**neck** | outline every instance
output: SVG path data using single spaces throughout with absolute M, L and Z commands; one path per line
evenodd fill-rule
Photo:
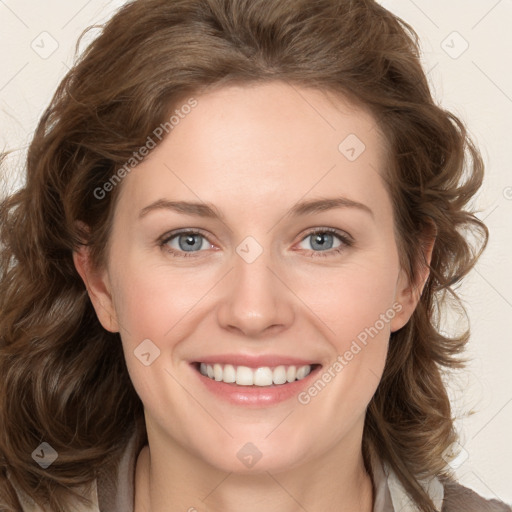
M 222 471 L 185 451 L 181 446 L 167 445 L 151 450 L 147 445 L 141 452 L 137 460 L 135 494 L 135 512 L 204 512 L 237 512 L 241 510 L 248 512 L 294 512 L 316 510 L 330 510 L 338 512 L 373 512 L 373 495 L 372 482 L 364 466 L 361 450 L 343 452 L 339 449 L 335 449 L 319 458 L 302 463 L 287 471 L 276 472 L 264 470 L 257 473 L 244 474 Z

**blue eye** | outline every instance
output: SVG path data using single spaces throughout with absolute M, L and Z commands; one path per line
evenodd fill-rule
M 335 255 L 341 252 L 348 247 L 353 246 L 353 241 L 347 236 L 331 228 L 323 228 L 310 232 L 301 242 L 301 244 L 306 242 L 310 245 L 311 249 L 307 247 L 302 247 L 302 248 L 312 252 L 311 256 L 324 256 Z
M 318 228 L 312 231 L 303 238 L 300 244 L 307 244 L 311 247 L 301 247 L 301 249 L 306 250 L 311 257 L 322 256 L 324 257 L 337 255 L 347 248 L 353 245 L 353 241 L 350 236 L 331 228 Z M 184 231 L 167 234 L 159 241 L 159 245 L 170 254 L 175 257 L 193 257 L 204 251 L 213 247 L 205 235 L 198 231 Z
M 335 239 L 334 235 L 330 233 L 319 232 L 312 234 L 308 235 L 305 240 L 310 240 L 311 247 L 315 250 L 320 250 L 322 251 L 332 249 L 337 241 L 338 243 L 337 248 L 341 243 L 340 241 Z
M 203 249 L 207 249 L 212 246 L 200 232 L 187 231 L 185 232 L 181 232 L 167 237 L 161 242 L 161 246 L 167 248 L 170 253 L 190 253 L 199 252 Z M 189 254 L 179 254 L 183 256 L 189 256 Z

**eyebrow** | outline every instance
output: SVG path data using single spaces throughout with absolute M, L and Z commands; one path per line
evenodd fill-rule
M 138 218 L 142 218 L 151 212 L 157 210 L 169 210 L 184 214 L 207 218 L 226 220 L 214 205 L 208 203 L 200 202 L 172 201 L 164 199 L 159 199 L 141 210 Z M 365 204 L 343 197 L 313 199 L 296 203 L 285 216 L 303 216 L 337 208 L 353 208 L 365 212 L 374 217 L 373 211 Z

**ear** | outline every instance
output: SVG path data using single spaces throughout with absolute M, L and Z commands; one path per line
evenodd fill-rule
M 398 278 L 396 291 L 395 300 L 401 307 L 391 322 L 391 332 L 395 332 L 405 326 L 413 314 L 421 297 L 425 285 L 430 273 L 430 265 L 437 232 L 435 225 L 431 222 L 426 226 L 419 241 L 422 249 L 420 259 L 420 261 L 415 262 L 416 266 L 416 278 L 412 282 L 403 268 L 401 270 Z
M 89 248 L 85 245 L 81 245 L 73 253 L 73 259 L 75 267 L 83 280 L 99 321 L 106 330 L 114 333 L 119 331 L 119 327 L 113 301 L 108 273 L 105 269 L 94 269 L 91 261 Z

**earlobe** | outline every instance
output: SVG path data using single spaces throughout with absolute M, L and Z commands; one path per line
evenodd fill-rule
M 408 278 L 404 270 L 400 270 L 400 275 L 397 284 L 397 293 L 395 298 L 396 302 L 400 307 L 396 309 L 398 312 L 390 323 L 391 332 L 395 332 L 405 326 L 411 317 L 421 297 L 421 294 L 428 275 L 428 267 L 427 269 L 427 273 L 417 280 L 418 284 L 410 283 Z
M 94 269 L 91 263 L 89 250 L 86 245 L 82 245 L 73 252 L 73 259 L 75 267 L 82 279 L 94 308 L 99 321 L 106 330 L 113 333 L 119 332 L 119 328 L 115 311 L 108 274 L 105 270 Z
M 418 262 L 416 279 L 412 283 L 404 269 L 401 269 L 397 283 L 397 290 L 395 299 L 401 306 L 400 312 L 394 317 L 391 323 L 391 332 L 395 332 L 405 326 L 413 314 L 421 298 L 422 293 L 430 274 L 430 266 L 435 240 L 435 226 L 430 227 L 421 242 L 422 246 L 422 261 Z

